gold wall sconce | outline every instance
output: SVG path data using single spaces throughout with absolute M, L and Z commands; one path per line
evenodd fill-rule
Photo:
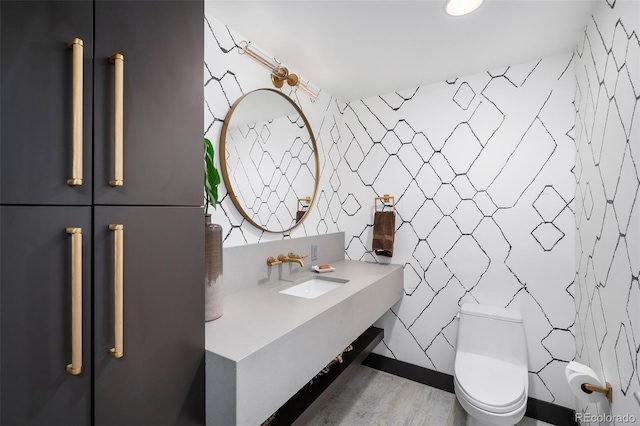
M 273 85 L 279 89 L 283 87 L 285 80 L 289 86 L 297 86 L 308 94 L 315 100 L 319 95 L 316 90 L 312 88 L 309 84 L 302 81 L 296 74 L 289 72 L 289 70 L 273 58 L 270 58 L 254 46 L 243 40 L 238 46 L 238 50 L 240 54 L 246 54 L 267 68 L 271 71 L 271 80 Z

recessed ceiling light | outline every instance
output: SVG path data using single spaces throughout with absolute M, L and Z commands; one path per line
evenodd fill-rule
M 447 0 L 445 6 L 445 11 L 448 15 L 455 16 L 460 16 L 465 15 L 472 12 L 478 8 L 482 4 L 483 0 Z

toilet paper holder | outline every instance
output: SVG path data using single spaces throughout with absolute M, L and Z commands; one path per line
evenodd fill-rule
M 590 394 L 593 392 L 603 393 L 611 404 L 612 400 L 612 387 L 610 383 L 606 381 L 606 387 L 604 388 L 586 383 L 582 384 L 581 388 L 584 393 Z
M 597 374 L 589 367 L 572 360 L 565 368 L 565 374 L 569 387 L 574 395 L 581 400 L 593 403 L 597 403 L 606 399 L 612 404 L 612 387 L 610 383 L 600 379 Z

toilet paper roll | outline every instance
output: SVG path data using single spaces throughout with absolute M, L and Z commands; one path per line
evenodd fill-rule
M 585 365 L 572 361 L 567 366 L 565 369 L 565 374 L 569 387 L 574 395 L 581 400 L 592 403 L 600 402 L 606 399 L 606 397 L 603 393 L 593 392 L 589 393 L 589 391 L 583 388 L 584 383 L 599 387 L 604 388 L 605 386 L 598 376 L 592 369 Z

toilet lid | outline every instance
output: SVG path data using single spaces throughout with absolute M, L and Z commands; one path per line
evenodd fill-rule
M 468 402 L 486 411 L 497 413 L 505 413 L 518 408 L 523 402 L 526 397 L 524 380 L 522 374 L 522 368 L 507 362 L 476 354 L 460 352 L 456 355 L 455 366 L 455 378 L 460 388 L 464 393 Z

